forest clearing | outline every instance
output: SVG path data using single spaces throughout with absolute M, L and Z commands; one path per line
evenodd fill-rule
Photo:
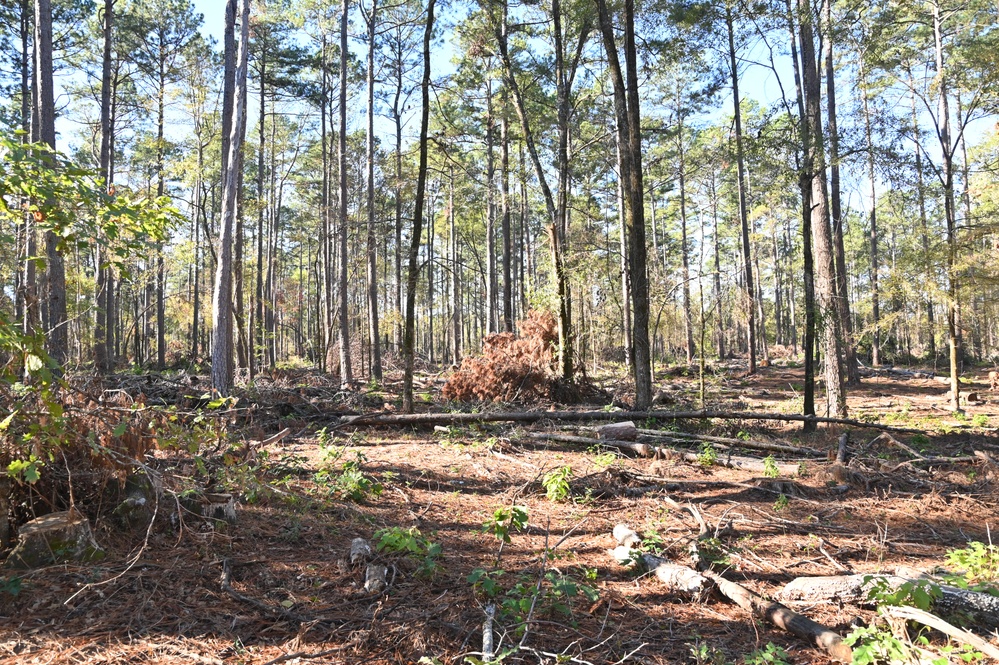
M 905 577 L 957 569 L 946 553 L 989 541 L 997 513 L 997 402 L 985 373 L 967 387 L 982 397 L 959 418 L 947 411 L 946 385 L 934 379 L 880 372 L 850 395 L 855 417 L 898 429 L 884 430 L 823 424 L 815 434 L 802 435 L 800 423 L 728 419 L 639 421 L 640 440 L 695 456 L 688 462 L 675 453 L 643 457 L 599 441 L 596 428 L 610 421 L 403 426 L 343 425 L 338 413 L 386 412 L 363 404 L 398 402 L 399 373 L 390 370 L 381 389 L 347 395 L 306 372 L 285 372 L 240 395 L 232 410 L 191 412 L 190 376 L 120 376 L 81 385 L 81 399 L 104 385 L 105 395 L 145 393 L 146 404 L 178 404 L 172 413 L 200 433 L 216 432 L 218 445 L 190 454 L 176 429 L 165 428 L 142 467 L 164 489 L 147 532 L 148 512 L 129 528 L 103 503 L 123 492 L 116 482 L 103 490 L 77 478 L 76 499 L 94 521 L 94 536 L 108 554 L 101 562 L 54 565 L 7 576 L 1 599 L 0 663 L 277 663 L 281 662 L 432 663 L 483 662 L 483 625 L 491 602 L 494 662 L 673 663 L 831 663 L 829 654 L 709 591 L 691 595 L 615 561 L 614 527 L 627 524 L 641 536 L 641 550 L 690 567 L 690 545 L 697 542 L 708 569 L 771 599 L 795 578 L 883 573 Z M 802 369 L 775 365 L 745 378 L 743 362 L 708 368 L 711 410 L 793 414 Z M 815 598 L 783 603 L 843 636 L 875 619 L 879 602 L 861 593 L 847 599 Z M 684 367 L 656 376 L 670 409 L 697 411 L 698 377 Z M 182 496 L 223 492 L 236 499 L 234 520 L 205 519 Z M 439 375 L 420 375 L 417 411 L 448 415 L 434 404 L 443 380 Z M 988 639 L 998 615 L 964 619 L 949 620 Z M 366 588 L 365 571 L 372 565 L 386 566 L 385 588 Z M 764 464 L 762 472 L 724 467 L 731 455 Z M 352 563 L 352 540 L 366 539 L 372 553 Z M 849 435 L 846 464 L 835 461 L 841 432 Z M 798 452 L 768 452 L 755 447 L 760 442 L 796 447 Z M 618 383 L 609 375 L 593 380 L 613 395 Z M 85 423 L 95 411 L 81 402 L 76 418 Z M 938 651 L 947 642 L 935 632 L 926 647 Z M 760 660 L 762 653 L 784 653 L 780 661 Z M 559 437 L 588 438 L 591 444 L 560 441 Z M 481 415 L 502 414 L 499 405 Z
M 993 0 L 397 0 L 21 0 L 0 3 L 0 663 L 277 665 L 283 663 L 779 665 L 834 662 L 939 665 L 999 661 L 999 435 L 999 27 Z

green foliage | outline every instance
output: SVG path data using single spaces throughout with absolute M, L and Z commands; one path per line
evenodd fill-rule
M 912 648 L 905 642 L 896 637 L 886 628 L 875 626 L 857 627 L 844 638 L 844 642 L 853 649 L 853 665 L 873 665 L 878 663 L 901 662 L 909 662 L 913 654 Z
M 701 444 L 700 454 L 699 452 L 697 460 L 699 465 L 705 468 L 709 468 L 715 465 L 718 460 L 718 455 L 717 451 L 710 442 L 705 442 Z
M 702 640 L 700 637 L 695 637 L 694 644 L 689 647 L 691 661 L 696 665 L 728 665 L 729 662 L 726 657 L 724 652 Z
M 987 545 L 977 541 L 971 541 L 966 548 L 947 551 L 946 558 L 949 564 L 963 572 L 957 576 L 952 575 L 948 579 L 966 588 L 970 585 L 976 585 L 981 588 L 984 583 L 999 582 L 999 547 L 991 543 Z
M 613 452 L 607 451 L 602 451 L 600 445 L 595 445 L 588 448 L 588 452 L 593 454 L 592 464 L 599 469 L 606 469 L 616 464 L 618 457 Z
M 868 599 L 880 605 L 899 606 L 910 606 L 925 611 L 929 611 L 936 600 L 941 597 L 942 592 L 939 586 L 927 580 L 911 580 L 894 587 L 885 579 L 866 576 L 864 580 L 865 585 L 871 585 L 868 591 Z
M 0 577 L 0 594 L 7 594 L 11 596 L 15 596 L 19 594 L 22 589 L 22 578 L 15 576 L 10 577 Z
M 95 244 L 100 246 L 103 264 L 117 271 L 126 280 L 128 261 L 164 239 L 166 228 L 180 217 L 178 212 L 167 204 L 167 200 L 136 197 L 124 191 L 108 193 L 93 173 L 79 167 L 45 144 L 22 144 L 19 136 L 0 135 L 0 228 L 10 228 L 22 222 L 30 214 L 39 233 L 51 233 L 61 253 L 91 252 Z M 32 484 L 40 479 L 40 468 L 55 458 L 57 447 L 78 439 L 67 435 L 62 400 L 57 393 L 64 383 L 59 379 L 61 370 L 45 351 L 43 333 L 27 334 L 19 324 L 0 314 L 0 393 L 1 410 L 0 435 L 7 442 L 0 460 L 8 474 L 19 482 Z M 0 231 L 0 243 L 13 244 L 13 237 Z M 44 257 L 31 257 L 37 264 L 44 264 Z
M 355 502 L 360 502 L 366 499 L 369 495 L 380 496 L 383 490 L 382 484 L 375 481 L 365 474 L 363 470 L 363 463 L 367 460 L 362 453 L 357 452 L 354 460 L 349 460 L 337 466 L 337 464 L 346 451 L 346 446 L 339 448 L 328 446 L 321 449 L 321 467 L 314 477 L 315 482 L 329 493 L 334 494 Z
M 753 651 L 745 659 L 745 665 L 790 665 L 789 657 L 786 651 L 781 647 L 772 643 L 768 643 L 763 649 Z
M 375 532 L 376 549 L 380 552 L 403 555 L 418 562 L 417 575 L 423 577 L 431 577 L 439 568 L 437 561 L 442 552 L 442 546 L 438 543 L 434 543 L 424 536 L 416 526 L 406 529 L 399 527 L 388 527 Z
M 497 579 L 506 573 L 502 570 L 488 571 L 481 568 L 476 568 L 468 575 L 467 579 L 468 583 L 472 585 L 473 589 L 488 598 L 495 598 L 503 591 Z
M 787 496 L 783 493 L 778 496 L 773 505 L 773 511 L 779 512 L 787 508 L 789 504 L 789 500 Z
M 764 458 L 764 476 L 768 478 L 776 478 L 780 476 L 780 471 L 773 455 L 771 454 Z
M 507 508 L 503 507 L 495 510 L 493 516 L 483 524 L 483 532 L 491 534 L 503 542 L 511 543 L 510 530 L 519 531 L 525 528 L 528 522 L 528 509 L 523 506 L 514 505 Z
M 572 470 L 570 466 L 563 466 L 547 473 L 542 480 L 542 485 L 549 501 L 556 502 L 564 501 L 571 496 L 571 489 L 569 484 L 569 480 L 572 476 Z
M 974 427 L 983 428 L 989 426 L 989 417 L 985 414 L 976 414 L 972 419 L 972 423 Z

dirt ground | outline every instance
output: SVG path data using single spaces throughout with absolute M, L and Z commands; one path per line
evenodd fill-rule
M 839 434 L 849 432 L 851 464 L 837 471 L 830 460 L 775 453 L 776 461 L 798 466 L 798 474 L 777 479 L 713 464 L 730 452 L 720 444 L 706 453 L 697 440 L 688 443 L 701 460 L 630 458 L 601 447 L 532 438 L 531 433 L 593 435 L 584 425 L 543 422 L 526 428 L 505 426 L 334 429 L 324 453 L 314 432 L 337 419 L 289 422 L 293 433 L 246 465 L 235 525 L 178 519 L 170 506 L 164 505 L 147 537 L 98 521 L 95 532 L 109 556 L 95 565 L 51 567 L 23 574 L 17 595 L 0 592 L 0 663 L 465 663 L 481 657 L 487 608 L 496 607 L 492 631 L 497 655 L 520 645 L 503 663 L 740 663 L 770 643 L 785 648 L 792 663 L 831 663 L 822 652 L 716 596 L 694 599 L 666 592 L 660 580 L 618 564 L 610 555 L 613 526 L 624 523 L 643 535 L 645 546 L 678 563 L 690 564 L 687 546 L 700 530 L 689 511 L 671 504 L 692 504 L 716 534 L 708 543 L 724 576 L 769 597 L 795 577 L 891 571 L 903 565 L 925 571 L 944 564 L 947 550 L 988 539 L 999 524 L 998 470 L 987 460 L 999 458 L 999 395 L 989 392 L 985 372 L 971 388 L 981 397 L 960 419 L 947 411 L 946 385 L 935 379 L 886 374 L 869 377 L 849 393 L 851 417 L 914 430 L 881 436 L 879 430 L 831 425 L 805 436 L 799 423 L 722 420 L 636 423 L 642 427 L 803 446 L 835 454 Z M 769 366 L 748 379 L 735 369 L 720 369 L 705 378 L 712 409 L 794 413 L 800 406 L 801 369 Z M 365 592 L 365 567 L 348 561 L 353 538 L 400 543 L 408 552 L 375 551 L 374 561 L 387 567 L 386 591 Z M 852 604 L 788 605 L 845 636 L 856 621 L 870 622 L 876 613 Z M 657 376 L 661 408 L 697 407 L 697 375 L 674 370 Z M 501 509 L 526 508 L 526 525 L 509 525 L 508 544 L 482 527 Z M 546 474 L 563 469 L 570 496 L 555 501 L 546 497 Z M 189 458 L 159 451 L 157 466 L 191 474 Z M 973 457 L 974 461 L 939 463 L 930 456 Z M 768 453 L 746 449 L 735 453 L 763 458 Z

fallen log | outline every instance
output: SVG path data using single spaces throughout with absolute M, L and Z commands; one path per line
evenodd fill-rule
M 658 430 L 638 429 L 637 433 L 642 436 L 672 440 L 689 440 L 724 444 L 729 446 L 774 452 L 821 457 L 825 457 L 825 453 L 816 449 L 771 442 L 747 440 L 681 432 L 670 432 Z
M 636 420 L 656 419 L 661 420 L 704 419 L 748 420 L 768 420 L 788 422 L 810 422 L 841 425 L 905 433 L 920 433 L 921 430 L 893 426 L 850 419 L 796 414 L 708 411 L 655 411 L 540 411 L 518 412 L 462 413 L 422 413 L 404 414 L 379 412 L 367 414 L 341 416 L 335 427 L 370 425 L 454 425 L 493 422 L 508 422 L 531 423 L 547 420 L 554 421 L 577 421 Z
M 786 607 L 779 602 L 767 600 L 742 586 L 710 571 L 698 572 L 689 567 L 675 564 L 654 555 L 642 554 L 641 561 L 670 591 L 702 596 L 714 586 L 725 597 L 754 616 L 761 617 L 778 627 L 807 641 L 821 649 L 834 659 L 848 663 L 852 661 L 852 650 L 837 633 Z M 634 533 L 624 525 L 618 525 L 615 536 L 620 543 L 626 532 Z M 615 553 L 614 557 L 621 561 L 620 556 Z M 619 549 L 628 546 L 621 544 Z
M 880 587 L 890 593 L 898 590 L 902 585 L 923 582 L 940 589 L 940 596 L 933 601 L 932 609 L 947 614 L 960 614 L 971 618 L 979 625 L 991 628 L 999 627 L 999 597 L 941 584 L 927 580 L 919 580 L 893 575 L 856 574 L 839 576 L 802 577 L 794 579 L 784 587 L 779 596 L 782 600 L 807 602 L 832 601 L 869 606 L 875 606 L 879 603 L 871 597 L 872 591 Z
M 638 442 L 603 439 L 567 435 L 527 432 L 526 436 L 532 440 L 551 441 L 580 444 L 590 446 L 595 445 L 608 446 L 623 450 L 627 450 L 643 457 L 658 457 L 680 459 L 690 462 L 699 463 L 706 461 L 702 454 Z M 726 454 L 720 454 L 710 461 L 715 465 L 760 473 L 767 471 L 767 465 L 763 460 Z M 793 475 L 798 473 L 798 465 L 777 463 L 777 468 L 782 475 Z
M 980 637 L 965 630 L 961 629 L 934 615 L 914 607 L 904 606 L 887 606 L 882 610 L 891 617 L 908 621 L 915 621 L 945 634 L 959 643 L 968 645 L 992 659 L 999 660 L 999 648 Z
M 712 580 L 723 595 L 743 609 L 811 643 L 824 651 L 831 657 L 842 662 L 852 662 L 852 649 L 845 643 L 840 635 L 826 627 L 788 608 L 779 602 L 768 600 L 737 583 L 732 582 L 713 572 L 707 571 L 702 574 Z

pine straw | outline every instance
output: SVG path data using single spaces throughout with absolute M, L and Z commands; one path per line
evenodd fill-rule
M 554 662 L 554 653 L 590 663 L 636 662 L 653 664 L 686 662 L 697 642 L 721 650 L 731 662 L 771 642 L 788 649 L 794 662 L 827 663 L 818 652 L 771 628 L 758 625 L 738 609 L 715 598 L 699 602 L 664 594 L 657 580 L 636 576 L 610 562 L 611 529 L 618 521 L 660 535 L 665 556 L 684 563 L 687 543 L 699 530 L 687 513 L 670 509 L 663 496 L 696 504 L 711 526 L 729 520 L 735 532 L 719 536 L 729 555 L 728 576 L 760 593 L 773 593 L 794 576 L 836 574 L 822 550 L 859 573 L 891 569 L 900 564 L 928 567 L 942 562 L 945 550 L 985 536 L 985 525 L 999 513 L 991 471 L 958 465 L 917 475 L 904 468 L 881 479 L 872 460 L 879 454 L 905 460 L 904 450 L 878 442 L 865 454 L 870 466 L 856 471 L 881 482 L 854 484 L 845 495 L 833 490 L 819 473 L 799 480 L 804 498 L 790 497 L 788 507 L 775 512 L 775 496 L 746 473 L 672 461 L 619 459 L 610 471 L 597 467 L 593 455 L 571 446 L 518 444 L 518 430 L 470 429 L 431 439 L 386 432 L 391 444 L 369 432 L 352 440 L 345 460 L 362 451 L 365 472 L 385 485 L 384 494 L 359 505 L 322 497 L 310 477 L 320 458 L 314 440 L 288 438 L 270 450 L 272 461 L 289 454 L 306 457 L 305 466 L 281 485 L 273 475 L 263 479 L 280 489 L 256 504 L 240 506 L 237 525 L 218 529 L 207 523 L 187 521 L 182 532 L 164 510 L 146 548 L 141 549 L 144 532 L 127 533 L 99 518 L 94 531 L 110 556 L 94 566 L 56 566 L 25 574 L 19 596 L 0 593 L 0 665 L 20 663 L 253 663 L 412 663 L 425 656 L 456 665 L 482 648 L 483 601 L 466 580 L 473 569 L 498 567 L 508 572 L 499 580 L 508 590 L 520 575 L 529 583 L 551 569 L 582 579 L 583 569 L 596 569 L 597 603 L 575 598 L 570 617 L 541 608 L 534 614 L 524 649 L 504 663 Z M 444 547 L 439 569 L 430 580 L 415 576 L 416 563 L 396 555 L 381 557 L 390 566 L 388 594 L 373 596 L 363 592 L 364 572 L 345 562 L 351 540 L 390 526 L 413 527 Z M 496 508 L 524 504 L 530 512 L 530 527 L 513 536 L 496 565 L 498 542 L 480 528 Z M 539 479 L 553 467 L 572 466 L 575 503 L 552 503 L 545 500 Z M 845 633 L 852 618 L 872 616 L 856 607 L 808 607 L 808 616 Z M 497 622 L 499 650 L 519 642 L 511 619 Z M 809 444 L 833 446 L 838 431 L 822 430 Z M 157 463 L 181 468 L 191 461 L 175 455 Z M 772 436 L 790 440 L 798 431 L 774 429 Z M 540 554 L 557 545 L 555 558 L 545 564 Z

